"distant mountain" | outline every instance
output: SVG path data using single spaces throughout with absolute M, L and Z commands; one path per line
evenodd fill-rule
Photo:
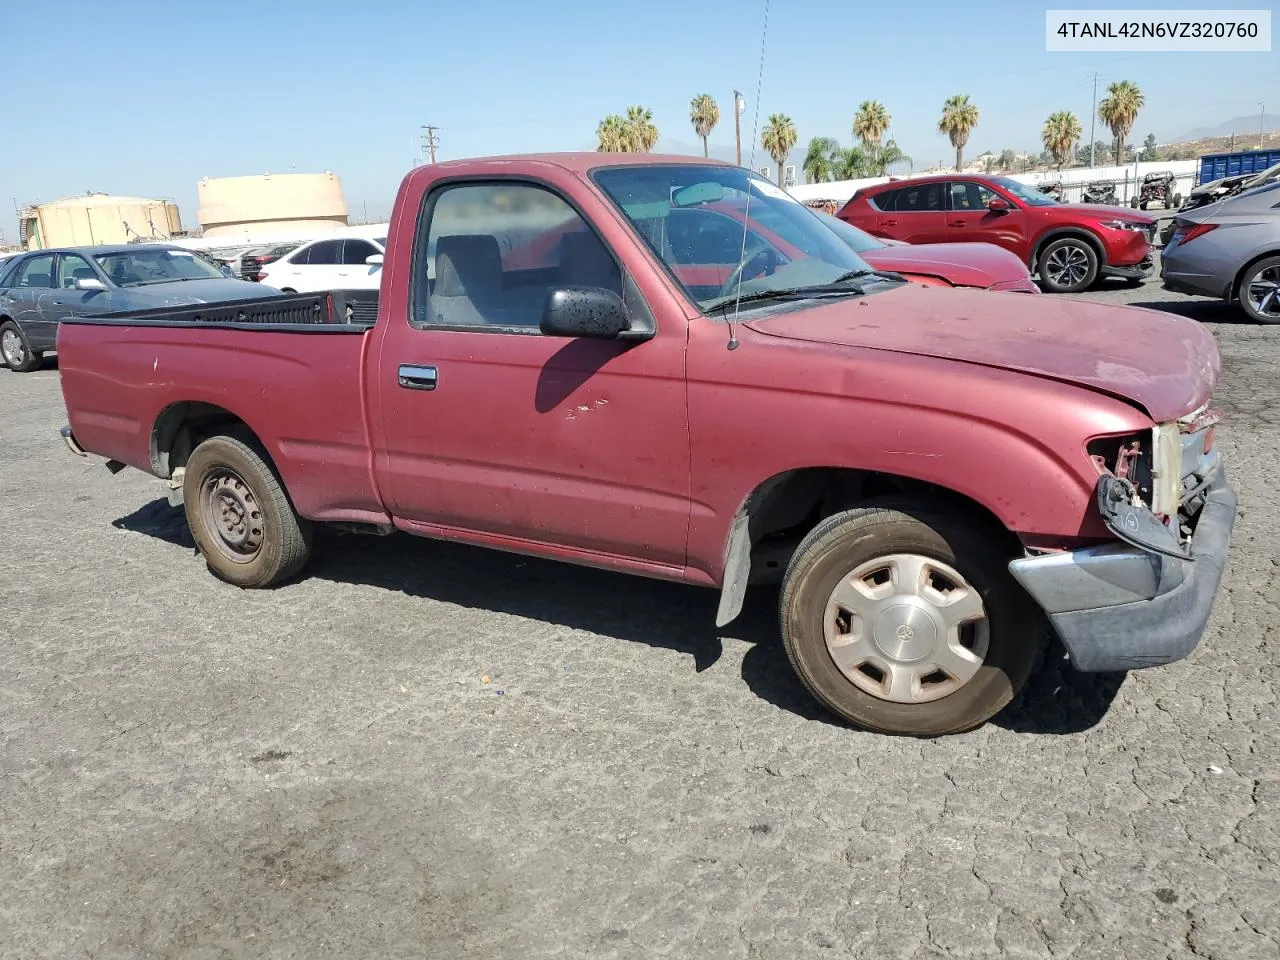
M 655 147 L 654 152 L 680 155 L 703 156 L 702 143 L 689 143 L 663 137 Z M 736 160 L 734 146 L 709 143 L 708 150 L 711 158 L 731 162 Z M 762 148 L 756 147 L 753 167 L 758 169 L 767 165 L 770 169 L 771 177 L 776 180 L 777 171 L 771 157 Z M 798 170 L 802 164 L 808 144 L 802 150 L 799 144 L 792 152 L 787 162 L 796 165 Z M 745 133 L 742 147 L 743 165 L 752 164 L 751 148 Z
M 1236 117 L 1213 127 L 1200 127 L 1176 138 L 1171 142 L 1178 143 L 1217 137 L 1229 137 L 1233 134 L 1245 135 L 1258 133 L 1259 127 L 1259 115 Z M 1280 117 L 1268 114 L 1262 117 L 1262 127 L 1269 131 L 1280 127 Z

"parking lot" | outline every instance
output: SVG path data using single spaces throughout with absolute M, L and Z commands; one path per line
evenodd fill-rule
M 242 592 L 213 580 L 154 479 L 69 456 L 56 433 L 65 419 L 55 367 L 23 376 L 0 370 L 0 597 L 0 954 L 7 958 L 410 958 L 650 957 L 1085 958 L 1245 960 L 1280 956 L 1280 631 L 1280 491 L 1280 330 L 1247 324 L 1235 309 L 1162 291 L 1155 280 L 1082 296 L 1177 311 L 1209 324 L 1223 349 L 1220 439 L 1241 503 L 1230 564 L 1206 639 L 1188 661 L 1126 676 L 1082 676 L 1051 660 L 1015 706 L 977 732 L 931 742 L 879 737 L 830 722 L 793 678 L 777 638 L 773 595 L 758 592 L 739 621 L 716 632 L 712 592 L 411 538 L 324 537 L 308 578 L 273 591 Z

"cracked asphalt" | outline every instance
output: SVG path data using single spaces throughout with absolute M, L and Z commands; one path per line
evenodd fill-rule
M 1242 501 L 1229 568 L 1206 639 L 1188 661 L 1126 676 L 1080 676 L 1052 658 L 1012 709 L 976 733 L 927 742 L 850 731 L 820 714 L 791 675 L 776 637 L 773 597 L 756 592 L 741 620 L 716 634 L 713 593 L 424 540 L 324 536 L 307 579 L 269 592 L 240 592 L 209 577 L 154 480 L 69 456 L 55 433 L 64 420 L 56 370 L 0 375 L 0 949 L 4 958 L 368 958 L 705 957 L 1016 958 L 1273 960 L 1280 955 L 1280 634 L 1280 493 L 1280 331 L 1242 323 L 1232 309 L 1163 292 L 1154 282 L 1085 296 L 1181 311 L 1210 325 L 1223 348 L 1221 443 Z

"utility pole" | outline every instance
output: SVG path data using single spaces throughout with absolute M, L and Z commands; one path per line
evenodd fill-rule
M 1258 148 L 1259 150 L 1263 149 L 1264 145 L 1265 103 L 1259 102 L 1260 111 L 1259 132 L 1259 141 Z
M 1090 167 L 1092 168 L 1095 163 L 1095 127 L 1097 115 L 1097 89 L 1098 73 L 1095 72 L 1093 80 L 1093 105 L 1091 113 L 1090 146 Z
M 736 162 L 739 167 L 742 163 L 741 152 L 740 116 L 746 106 L 739 91 L 734 89 L 735 138 Z
M 425 132 L 422 137 L 423 145 L 429 156 L 429 161 L 432 165 L 436 163 L 436 150 L 438 145 L 437 130 L 440 128 L 429 125 L 422 125 L 422 128 Z

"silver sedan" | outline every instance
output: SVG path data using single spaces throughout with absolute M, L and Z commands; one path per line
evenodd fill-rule
M 1280 181 L 1210 205 L 1179 213 L 1161 257 L 1161 276 L 1166 290 L 1236 300 L 1249 317 L 1261 323 L 1280 323 Z

